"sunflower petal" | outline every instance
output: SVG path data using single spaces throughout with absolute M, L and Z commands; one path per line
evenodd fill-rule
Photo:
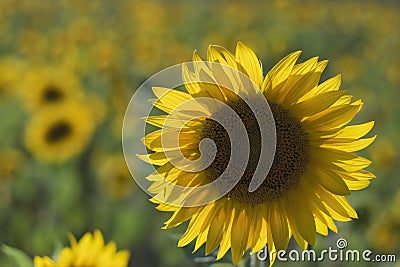
M 136 156 L 143 161 L 154 165 L 160 166 L 165 164 L 168 162 L 168 158 L 166 156 L 163 152 L 156 152 L 151 154 L 141 155 L 137 154 Z
M 210 223 L 210 228 L 208 232 L 207 239 L 206 247 L 205 249 L 206 255 L 208 255 L 214 251 L 218 246 L 222 239 L 223 233 L 224 235 L 222 228 L 221 230 L 221 226 L 223 226 L 225 222 L 225 214 L 224 209 L 221 209 L 215 216 L 211 222 Z
M 196 251 L 206 242 L 208 234 L 209 228 L 209 227 L 199 233 L 197 238 L 193 252 L 194 253 Z
M 347 126 L 340 131 L 340 133 L 335 137 L 342 138 L 348 138 L 357 139 L 362 137 L 368 133 L 372 129 L 374 125 L 374 121 L 369 121 L 371 122 L 363 123 L 363 124 Z
M 350 193 L 349 189 L 343 179 L 334 171 L 329 169 L 324 169 L 316 168 L 314 169 L 315 177 L 316 181 L 319 183 L 326 189 L 330 192 L 337 195 L 349 195 Z
M 231 234 L 232 249 L 231 247 L 233 264 L 235 265 L 239 262 L 243 255 L 246 248 L 248 236 L 248 230 L 249 220 L 246 213 L 244 209 L 240 209 L 242 210 L 236 210 L 235 213 L 235 218 L 233 222 Z
M 277 203 L 273 203 L 270 207 L 269 212 L 269 218 L 272 236 L 275 245 L 278 250 L 282 250 L 286 249 L 288 244 L 289 238 L 289 232 L 288 223 L 285 215 L 281 212 L 282 210 Z
M 332 148 L 348 152 L 353 152 L 361 150 L 369 146 L 376 139 L 376 135 L 374 136 L 369 138 L 361 139 L 354 139 L 336 138 L 336 137 L 331 139 L 323 140 L 323 144 L 320 146 L 323 147 Z
M 166 225 L 161 229 L 167 229 L 175 227 L 188 220 L 196 213 L 200 210 L 199 209 L 198 207 L 182 207 L 177 210 L 174 213 L 169 220 L 164 223 Z
M 267 74 L 263 84 L 263 92 L 266 91 L 270 90 L 274 88 L 278 85 L 287 80 L 295 64 L 301 53 L 301 51 L 297 51 L 288 55 L 277 63 Z
M 182 247 L 187 245 L 188 244 L 200 233 L 204 223 L 207 223 L 206 220 L 208 214 L 213 207 L 213 205 L 204 205 L 199 211 L 199 212 L 194 215 L 191 220 L 188 227 L 186 232 L 184 234 L 180 239 L 178 243 L 178 247 Z
M 224 256 L 231 246 L 231 234 L 234 217 L 232 213 L 232 209 L 231 205 L 227 205 L 225 208 L 225 213 L 227 214 L 225 218 L 227 220 L 224 222 L 223 229 L 223 234 L 224 232 L 222 239 L 220 243 L 220 247 L 218 252 L 216 260 L 220 259 Z
M 170 103 L 176 106 L 182 103 L 183 102 L 193 99 L 192 96 L 186 93 L 173 89 L 166 88 L 160 87 L 153 87 L 152 89 L 157 98 L 164 102 L 169 103 Z
M 235 57 L 227 50 L 224 47 L 216 45 L 211 45 L 208 47 L 207 60 L 211 62 L 216 62 L 227 65 L 235 69 L 237 69 L 237 63 Z
M 322 93 L 323 94 L 316 95 L 304 101 L 294 104 L 291 108 L 296 116 L 300 118 L 310 116 L 320 112 L 328 108 L 334 104 L 338 99 L 348 92 L 343 90 L 341 91 L 330 91 Z
M 257 206 L 255 211 L 257 218 L 256 216 L 256 221 L 259 222 L 255 230 L 254 228 L 254 233 L 253 237 L 255 242 L 253 242 L 252 253 L 255 253 L 259 251 L 264 248 L 267 242 L 268 229 L 267 220 L 267 209 L 264 203 L 264 205 Z M 259 231 L 257 232 L 255 231 L 259 229 Z M 258 237 L 257 238 L 257 233 L 258 233 Z
M 288 202 L 286 206 L 288 213 L 287 213 L 289 220 L 290 226 L 296 230 L 296 234 L 300 234 L 304 239 L 304 240 L 312 245 L 315 243 L 316 235 L 316 231 L 314 218 L 309 206 L 296 192 L 292 192 L 288 197 Z M 302 241 L 298 244 L 301 245 Z
M 347 123 L 354 118 L 354 117 L 358 112 L 361 106 L 357 105 L 343 105 L 332 107 L 322 112 L 314 115 L 305 119 L 303 123 L 306 129 L 310 131 L 317 130 L 328 130 L 334 128 L 340 127 Z
M 236 59 L 243 67 L 250 79 L 260 88 L 261 88 L 262 84 L 262 75 L 263 77 L 262 69 L 260 63 L 260 62 L 254 52 L 248 47 L 243 44 L 244 43 L 239 42 L 236 47 Z

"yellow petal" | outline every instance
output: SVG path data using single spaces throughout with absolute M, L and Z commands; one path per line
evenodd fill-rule
M 343 170 L 349 172 L 354 172 L 359 171 L 367 167 L 371 164 L 371 161 L 362 157 L 358 157 L 356 158 L 348 161 L 338 162 L 333 162 L 333 166 L 334 165 L 339 167 L 339 170 Z M 338 169 L 336 168 L 332 168 L 336 170 Z
M 227 65 L 235 69 L 237 69 L 238 68 L 236 59 L 234 55 L 226 49 L 224 47 L 217 45 L 210 45 L 208 48 L 208 54 L 207 52 L 208 61 L 215 62 L 219 62 L 219 63 Z
M 370 138 L 360 139 L 336 138 L 327 139 L 322 141 L 324 143 L 320 146 L 323 147 L 332 148 L 348 152 L 353 152 L 361 150 L 369 146 L 376 139 L 376 135 Z
M 329 235 L 328 234 L 328 228 L 325 222 L 319 219 L 319 217 L 315 216 L 316 231 L 321 234 L 325 236 Z
M 204 230 L 200 232 L 197 238 L 193 252 L 194 253 L 196 251 L 206 242 L 209 229 L 209 227 Z
M 349 214 L 339 201 L 338 201 L 336 197 L 329 192 L 322 188 L 318 188 L 318 196 L 320 197 L 324 204 L 333 216 L 335 215 L 331 213 L 334 212 L 345 218 L 352 218 Z M 338 218 L 333 217 L 336 219 Z
M 312 172 L 316 174 L 312 176 L 319 184 L 320 184 L 326 189 L 330 192 L 337 195 L 349 195 L 350 193 L 349 189 L 344 181 L 335 171 L 328 169 L 318 168 L 314 168 Z
M 201 229 L 204 223 L 210 223 L 205 221 L 209 212 L 213 207 L 213 205 L 206 205 L 202 207 L 201 207 L 199 212 L 193 215 L 193 216 L 186 231 L 182 237 L 180 239 L 177 246 L 181 247 L 185 246 L 191 242 L 201 231 Z
M 200 140 L 200 136 L 195 133 L 180 133 L 176 131 L 169 131 L 157 130 L 145 136 L 142 140 L 146 147 L 154 151 L 161 152 L 159 151 L 177 150 L 178 148 L 183 149 L 195 149 L 198 147 Z
M 321 74 L 320 72 L 311 71 L 305 74 L 304 74 L 299 77 L 294 76 L 290 75 L 285 86 L 286 91 L 287 89 L 284 99 L 282 103 L 285 103 L 286 105 L 291 104 L 298 102 L 301 97 L 317 85 L 320 78 Z M 291 77 L 296 77 L 294 78 L 292 79 Z M 288 83 L 289 83 L 291 84 L 289 86 Z
M 361 181 L 357 181 L 345 180 L 346 183 L 350 190 L 360 190 L 365 188 L 369 186 L 370 185 L 370 181 L 366 180 Z
M 187 65 L 188 64 L 183 63 L 182 68 L 182 78 L 186 89 L 190 95 L 197 97 L 209 97 L 209 96 L 206 91 L 202 91 L 200 87 L 198 82 L 199 80 L 195 74 L 190 71 Z M 195 65 L 200 63 L 198 63 L 194 63 L 194 67 Z
M 291 192 L 288 196 L 288 200 L 286 205 L 287 213 L 290 225 L 296 233 L 300 234 L 303 239 L 312 245 L 315 243 L 316 233 L 315 223 L 314 218 L 309 205 L 297 192 Z M 304 243 L 300 241 L 299 245 L 304 245 Z
M 256 222 L 258 222 L 256 229 L 254 229 L 252 253 L 255 253 L 259 251 L 264 248 L 267 242 L 268 227 L 267 222 L 267 208 L 265 204 L 260 204 L 262 205 L 256 206 L 256 208 L 255 213 L 257 217 L 256 218 Z M 257 237 L 257 233 L 259 233 L 258 235 Z
M 243 43 L 239 42 L 236 47 L 236 59 L 243 67 L 249 77 L 257 86 L 257 87 L 261 88 L 263 75 L 261 66 L 260 62 L 257 57 L 253 50 L 243 44 Z
M 269 214 L 269 220 L 271 229 L 272 237 L 273 240 L 277 249 L 280 250 L 280 249 L 285 250 L 287 247 L 289 239 L 289 234 L 288 223 L 285 215 L 282 208 L 280 208 L 278 204 L 274 202 L 272 202 L 270 207 Z
M 340 91 L 331 91 L 316 95 L 302 102 L 300 102 L 292 106 L 291 108 L 296 116 L 300 118 L 313 115 L 322 111 L 328 108 L 334 104 L 340 97 L 347 93 L 347 91 L 342 90 Z
M 216 260 L 220 259 L 224 256 L 231 246 L 231 233 L 233 222 L 234 217 L 232 213 L 232 205 L 231 201 L 228 201 L 228 205 L 226 205 L 225 210 L 226 217 L 225 218 L 225 222 L 223 228 L 223 235 L 222 239 L 220 243 L 220 247 L 218 252 Z
M 145 123 L 147 123 L 155 126 L 161 128 L 166 128 L 164 129 L 172 128 L 172 130 L 181 129 L 181 131 L 199 131 L 201 130 L 202 122 L 199 120 L 192 120 L 187 122 L 183 125 L 184 121 L 186 121 L 181 118 L 176 117 L 169 115 L 160 115 L 156 116 L 150 116 L 142 118 L 147 122 Z M 168 122 L 167 124 L 165 123 Z
M 198 85 L 203 92 L 207 92 L 208 95 L 212 98 L 216 99 L 220 101 L 226 101 L 225 96 L 222 92 L 220 88 L 220 85 L 217 78 L 214 79 L 213 76 L 208 71 L 206 72 L 202 69 L 200 69 L 197 73 L 199 82 Z
M 231 243 L 232 259 L 234 266 L 238 263 L 242 257 L 246 249 L 248 236 L 249 220 L 246 213 L 244 209 L 235 209 L 235 218 L 233 222 L 231 233 Z
M 357 212 L 356 212 L 344 196 L 335 196 L 336 200 L 345 208 L 347 213 L 348 213 L 351 218 L 358 218 Z
M 335 102 L 332 106 L 338 106 L 346 104 L 350 104 L 351 101 L 353 97 L 348 95 L 344 95 L 346 96 L 342 96 L 339 100 Z
M 178 105 L 183 102 L 193 99 L 191 95 L 188 94 L 174 89 L 159 87 L 153 87 L 152 90 L 156 97 L 164 102 L 169 103 L 173 103 L 174 105 Z
M 297 51 L 288 55 L 281 60 L 269 71 L 264 80 L 262 90 L 265 91 L 272 90 L 278 85 L 286 81 L 290 74 L 295 64 L 301 53 L 301 51 Z
M 166 225 L 162 228 L 164 229 L 167 229 L 175 227 L 188 220 L 196 213 L 199 211 L 199 207 L 182 207 L 177 210 L 174 213 L 170 219 L 164 223 Z
M 340 74 L 338 75 L 333 77 L 327 80 L 320 84 L 305 95 L 303 97 L 301 100 L 305 100 L 313 96 L 323 93 L 331 91 L 338 91 L 341 84 L 341 76 Z
M 363 170 L 358 170 L 360 171 L 351 172 L 347 172 L 335 171 L 345 179 L 355 181 L 361 181 L 368 180 L 376 178 L 375 175 L 367 171 Z
M 225 223 L 225 209 L 220 209 L 220 211 L 218 212 L 210 223 L 210 226 L 207 237 L 206 250 L 206 255 L 207 255 L 213 252 L 218 246 L 222 239 L 223 233 L 224 235 L 223 229 L 222 229 Z
M 323 130 L 327 130 L 338 127 L 342 126 L 352 120 L 359 110 L 361 106 L 355 105 L 343 105 L 339 106 L 332 107 L 322 112 L 309 117 L 304 120 L 303 124 L 307 132 L 308 131 L 319 130 L 319 131 Z
M 295 65 L 291 73 L 291 75 L 303 75 L 309 73 L 310 71 L 314 71 L 318 62 L 318 57 L 315 57 L 311 58 L 306 61 Z
M 160 166 L 166 164 L 168 161 L 168 159 L 164 153 L 160 152 L 156 152 L 151 154 L 141 155 L 137 154 L 136 156 L 143 161 L 154 165 Z
M 319 62 L 318 62 L 316 67 L 316 71 L 317 71 L 322 73 L 325 69 L 329 61 L 327 60 L 323 60 Z
M 340 132 L 336 137 L 345 138 L 350 138 L 357 139 L 362 137 L 368 133 L 372 129 L 374 125 L 374 121 L 369 121 L 371 122 L 363 123 L 363 124 L 347 126 L 342 130 Z

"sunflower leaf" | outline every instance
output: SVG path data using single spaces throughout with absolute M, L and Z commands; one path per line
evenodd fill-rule
M 33 267 L 33 262 L 31 258 L 23 251 L 19 249 L 5 245 L 6 244 L 3 244 L 1 249 L 4 254 L 5 254 L 12 259 L 13 259 L 17 266 L 22 267 Z

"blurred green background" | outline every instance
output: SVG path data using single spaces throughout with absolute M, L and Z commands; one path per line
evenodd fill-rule
M 0 242 L 20 248 L 31 255 L 51 255 L 57 243 L 68 244 L 66 236 L 69 231 L 79 238 L 85 232 L 101 228 L 107 241 L 115 239 L 119 249 L 128 249 L 132 252 L 130 266 L 209 266 L 201 263 L 203 252 L 191 254 L 192 247 L 182 249 L 175 246 L 181 229 L 165 231 L 159 230 L 169 214 L 157 212 L 148 200 L 148 196 L 137 187 L 126 168 L 121 147 L 121 130 L 124 113 L 131 96 L 142 82 L 156 72 L 168 66 L 190 60 L 195 48 L 204 59 L 208 44 L 219 44 L 233 51 L 237 42 L 242 41 L 254 50 L 263 62 L 265 71 L 289 52 L 303 50 L 301 60 L 317 55 L 331 61 L 322 79 L 342 73 L 342 89 L 349 89 L 355 100 L 362 98 L 366 104 L 354 122 L 376 121 L 373 133 L 379 136 L 373 145 L 361 153 L 374 162 L 370 169 L 377 177 L 368 188 L 352 194 L 349 198 L 359 214 L 359 220 L 338 224 L 339 234 L 317 239 L 316 250 L 333 246 L 339 237 L 346 238 L 351 249 L 370 249 L 377 253 L 400 254 L 399 129 L 400 106 L 397 102 L 400 95 L 400 15 L 399 1 L 163 1 L 159 0 L 137 1 L 120 1 L 48 0 L 34 1 L 0 0 Z M 9 267 L 13 264 L 4 254 L 0 254 L 0 266 Z M 329 266 L 343 266 L 347 264 L 338 262 Z

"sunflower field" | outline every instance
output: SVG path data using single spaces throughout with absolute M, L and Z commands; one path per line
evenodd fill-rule
M 325 236 L 317 233 L 315 245 L 304 246 L 319 251 L 336 246 L 339 238 L 346 239 L 346 248 L 360 251 L 371 250 L 374 254 L 395 255 L 397 262 L 326 261 L 322 262 L 274 262 L 276 266 L 400 266 L 400 144 L 396 141 L 400 136 L 400 105 L 395 103 L 400 94 L 400 3 L 396 1 L 364 1 L 270 0 L 266 1 L 124 0 L 117 1 L 51 0 L 32 1 L 0 0 L 0 267 L 45 267 L 123 267 L 127 266 L 178 267 L 193 267 L 262 266 L 269 266 L 254 261 L 248 250 L 238 258 L 233 248 L 216 261 L 218 250 L 206 255 L 207 248 L 189 240 L 181 247 L 177 247 L 188 226 L 188 222 L 169 221 L 173 229 L 161 230 L 172 214 L 160 211 L 176 211 L 169 207 L 158 207 L 135 182 L 126 164 L 122 146 L 122 131 L 125 113 L 132 96 L 140 85 L 155 73 L 173 65 L 191 61 L 195 50 L 204 60 L 210 45 L 220 45 L 233 52 L 243 43 L 254 52 L 262 63 L 262 77 L 286 55 L 300 50 L 299 63 L 316 56 L 329 62 L 320 78 L 320 83 L 341 73 L 341 89 L 348 90 L 353 102 L 362 99 L 363 106 L 350 125 L 374 121 L 374 125 L 367 137 L 377 136 L 375 141 L 357 154 L 373 162 L 366 170 L 374 175 L 360 191 L 353 191 L 346 198 L 358 214 L 335 222 L 338 233 L 330 229 Z M 292 237 L 285 248 L 301 250 Z M 236 52 L 237 62 L 246 62 Z

